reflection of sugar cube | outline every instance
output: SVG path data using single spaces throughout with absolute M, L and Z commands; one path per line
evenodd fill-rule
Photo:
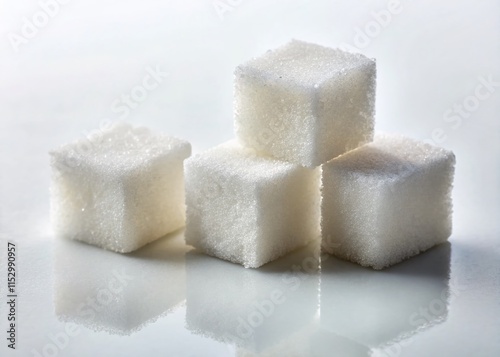
M 115 334 L 129 334 L 139 330 L 159 317 L 174 311 L 185 298 L 185 252 L 190 249 L 185 245 L 183 235 L 176 232 L 152 243 L 141 249 L 126 255 L 117 254 L 82 243 L 68 240 L 57 240 L 55 255 L 54 286 L 54 299 L 56 314 L 61 320 L 73 322 L 97 331 L 103 330 Z
M 235 72 L 235 134 L 242 143 L 261 152 L 279 159 L 297 163 L 307 167 L 314 167 L 370 141 L 373 137 L 376 70 L 375 61 L 360 54 L 355 54 L 294 40 L 286 45 L 265 54 L 238 67 Z
M 451 234 L 452 220 L 451 190 L 453 182 L 455 157 L 452 152 L 398 136 L 388 135 L 379 135 L 373 142 L 330 161 L 322 167 L 322 219 L 323 249 L 341 258 L 378 269 L 392 265 L 428 249 L 435 245 L 446 241 Z
M 244 269 L 240 266 L 193 251 L 186 253 L 187 284 L 186 319 L 187 328 L 194 332 L 225 343 L 230 343 L 253 352 L 262 352 L 288 338 L 301 330 L 313 320 L 318 311 L 319 267 L 319 243 L 315 241 L 302 248 L 296 250 L 281 259 L 272 262 L 258 269 Z
M 249 267 L 258 267 L 289 252 L 319 236 L 319 170 L 308 169 L 295 164 L 259 156 L 251 149 L 244 148 L 233 142 L 228 142 L 188 159 L 185 164 L 187 217 L 186 242 L 208 254 Z
M 385 348 L 406 340 L 414 334 L 444 321 L 448 313 L 451 245 L 445 242 L 416 257 L 400 264 L 395 265 L 381 272 L 370 269 L 327 255 L 322 257 L 321 269 L 321 322 L 322 328 L 366 346 L 372 350 Z M 390 353 L 382 355 L 394 355 Z
M 59 235 L 93 244 L 111 250 L 121 252 L 130 252 L 184 225 L 185 217 L 183 170 L 183 160 L 189 156 L 191 151 L 190 143 L 163 135 L 153 136 L 146 128 L 134 128 L 125 124 L 117 124 L 102 132 L 99 136 L 66 145 L 51 153 L 51 161 L 53 172 L 51 192 L 51 214 L 55 231 Z

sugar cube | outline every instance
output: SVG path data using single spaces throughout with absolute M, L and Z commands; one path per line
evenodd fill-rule
M 319 169 L 308 169 L 299 165 L 257 155 L 254 150 L 240 146 L 236 141 L 230 141 L 188 159 L 185 164 L 187 217 L 186 242 L 208 254 L 253 268 L 258 267 L 281 256 L 319 236 Z
M 374 112 L 376 77 L 376 62 L 360 54 L 356 54 L 299 41 L 294 40 L 284 46 L 263 55 L 237 67 L 235 71 L 235 133 L 240 142 L 261 152 L 276 158 L 300 164 L 307 167 L 314 167 L 372 140 L 374 127 Z
M 118 123 L 101 131 L 98 135 L 66 145 L 51 153 L 52 178 L 51 193 L 51 215 L 56 235 L 78 240 L 119 252 L 130 252 L 162 236 L 183 226 L 185 221 L 185 212 L 183 170 L 183 160 L 190 155 L 191 147 L 188 142 L 164 135 L 154 135 L 144 128 L 134 128 L 128 124 Z
M 455 157 L 452 152 L 397 135 L 387 135 L 381 134 L 376 137 L 375 141 L 330 161 L 322 167 L 322 230 L 324 250 L 341 258 L 377 269 L 382 269 L 419 253 L 447 240 L 452 231 L 452 207 L 451 194 L 454 172 Z

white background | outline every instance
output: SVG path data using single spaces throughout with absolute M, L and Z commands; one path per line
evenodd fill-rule
M 402 1 L 398 11 L 382 24 L 376 15 L 391 9 L 386 1 L 284 1 L 279 0 L 105 1 L 67 1 L 33 36 L 15 47 L 11 39 L 21 35 L 25 16 L 31 22 L 42 9 L 37 1 L 3 1 L 0 5 L 0 239 L 18 241 L 24 291 L 20 303 L 20 347 L 29 356 L 32 348 L 40 348 L 46 344 L 48 331 L 64 325 L 55 318 L 52 300 L 52 237 L 50 232 L 48 193 L 49 180 L 48 151 L 66 142 L 86 136 L 107 120 L 121 119 L 190 140 L 195 153 L 232 138 L 232 73 L 235 65 L 295 38 L 330 46 L 359 45 L 360 31 L 368 36 L 359 51 L 376 59 L 378 72 L 376 127 L 378 131 L 399 132 L 418 139 L 430 140 L 439 132 L 439 144 L 456 152 L 457 162 L 454 195 L 454 232 L 451 238 L 451 275 L 463 276 L 467 286 L 464 293 L 452 300 L 446 322 L 416 335 L 414 342 L 399 352 L 403 355 L 491 355 L 500 352 L 499 264 L 500 142 L 500 2 L 492 0 L 476 1 Z M 235 355 L 234 349 L 192 333 L 184 325 L 185 306 L 181 307 L 130 337 L 118 337 L 86 330 L 58 355 L 95 354 L 113 345 L 122 355 L 142 352 L 156 354 L 155 343 L 165 355 Z M 112 110 L 113 103 L 141 83 L 149 68 L 157 67 L 168 74 L 157 88 L 147 93 L 147 98 L 123 117 Z M 497 84 L 486 99 L 474 100 L 476 87 L 491 77 Z M 455 104 L 471 108 L 451 123 L 445 120 L 446 113 L 455 109 Z M 8 353 L 4 341 L 0 347 L 1 355 Z M 6 322 L 2 303 L 0 323 Z

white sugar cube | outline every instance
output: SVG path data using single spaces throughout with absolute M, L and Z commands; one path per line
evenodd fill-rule
M 191 147 L 188 142 L 164 135 L 154 135 L 144 128 L 134 128 L 126 124 L 115 124 L 97 135 L 68 144 L 51 153 L 52 176 L 51 195 L 51 214 L 54 230 L 57 235 L 82 241 L 118 252 L 130 252 L 162 236 L 183 226 L 185 222 L 185 214 L 183 168 L 183 160 L 190 155 Z
M 286 45 L 237 67 L 235 71 L 235 132 L 240 142 L 261 152 L 279 159 L 297 163 L 307 167 L 314 167 L 372 140 L 374 127 L 374 113 L 376 78 L 376 62 L 360 54 L 355 54 L 294 40 Z
M 285 254 L 319 236 L 319 169 L 308 169 L 295 164 L 255 155 L 255 150 L 242 147 L 233 140 L 188 159 L 185 164 L 187 217 L 186 242 L 208 254 L 253 268 L 260 266 Z
M 373 142 L 339 157 L 322 166 L 322 224 L 323 248 L 338 257 L 377 269 L 382 269 L 419 253 L 447 240 L 452 231 L 452 209 L 451 194 L 454 172 L 455 157 L 452 152 L 396 135 L 379 135 Z

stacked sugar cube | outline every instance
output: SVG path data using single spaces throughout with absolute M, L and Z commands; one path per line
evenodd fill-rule
M 235 131 L 237 139 L 190 158 L 185 162 L 187 217 L 186 242 L 211 255 L 250 267 L 259 267 L 322 235 L 324 250 L 345 259 L 378 269 L 394 264 L 446 240 L 451 232 L 451 191 L 455 159 L 451 152 L 398 136 L 374 136 L 374 120 L 376 73 L 375 61 L 364 56 L 299 41 L 293 41 L 235 68 Z
M 375 62 L 360 54 L 355 54 L 298 41 L 293 41 L 288 44 L 236 68 L 235 99 L 235 132 L 241 143 L 254 148 L 266 155 L 310 167 L 317 167 L 333 158 L 372 140 L 374 128 L 374 117 L 376 69 Z

